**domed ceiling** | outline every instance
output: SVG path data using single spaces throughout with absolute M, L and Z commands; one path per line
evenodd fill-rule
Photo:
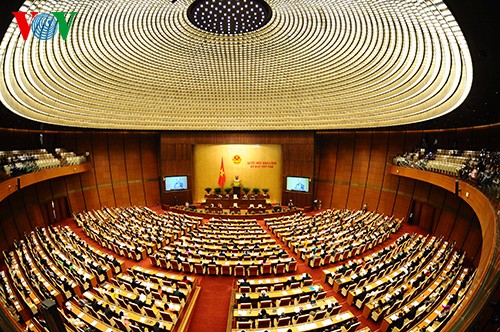
M 184 0 L 170 1 L 150 0 L 27 1 L 15 15 L 0 45 L 0 84 L 1 100 L 11 111 L 32 120 L 65 126 L 97 128 L 169 130 L 312 130 L 350 128 L 369 128 L 409 124 L 437 117 L 453 110 L 463 102 L 472 85 L 472 63 L 468 48 L 459 26 L 442 1 L 260 0 Z

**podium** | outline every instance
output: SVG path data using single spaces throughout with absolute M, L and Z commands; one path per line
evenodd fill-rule
M 241 187 L 239 186 L 233 186 L 233 194 L 238 195 L 239 198 L 241 191 Z

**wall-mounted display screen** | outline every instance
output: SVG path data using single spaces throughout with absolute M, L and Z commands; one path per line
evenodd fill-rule
M 183 175 L 178 175 L 180 176 L 168 176 L 164 177 L 165 190 L 167 191 L 182 190 L 186 190 L 188 189 L 188 185 L 187 176 Z
M 306 177 L 287 176 L 286 179 L 286 190 L 289 191 L 309 192 L 309 185 L 310 179 Z

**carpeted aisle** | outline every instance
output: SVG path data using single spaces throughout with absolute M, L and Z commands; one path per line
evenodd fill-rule
M 201 291 L 198 297 L 197 302 L 194 308 L 190 325 L 188 332 L 222 332 L 226 331 L 230 302 L 231 301 L 233 277 L 213 276 L 203 276 L 199 285 L 201 286 Z

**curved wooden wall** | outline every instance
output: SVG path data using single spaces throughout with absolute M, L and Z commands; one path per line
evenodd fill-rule
M 24 232 L 30 230 L 37 226 L 43 226 L 46 218 L 43 217 L 41 203 L 38 195 L 32 195 L 36 190 L 36 184 L 41 185 L 42 182 L 61 181 L 65 177 L 75 176 L 90 171 L 93 166 L 89 162 L 79 165 L 62 167 L 44 170 L 15 177 L 7 180 L 0 183 L 0 233 L 4 241 L 0 241 L 2 250 L 6 249 L 12 244 L 14 239 L 20 239 Z M 50 200 L 55 198 L 53 195 Z
M 37 183 L 52 179 L 69 175 L 82 173 L 88 171 L 92 168 L 90 163 L 80 164 L 81 165 L 59 167 L 26 174 L 9 179 L 0 183 L 0 202 L 8 196 L 19 190 L 34 184 Z
M 89 152 L 91 168 L 88 172 L 55 178 L 26 187 L 22 184 L 23 189 L 14 193 L 0 202 L 0 249 L 4 250 L 11 246 L 13 239 L 23 238 L 24 232 L 37 227 L 46 226 L 48 222 L 43 206 L 46 202 L 62 200 L 70 211 L 90 210 L 104 206 L 127 206 L 131 205 L 154 206 L 159 202 L 159 132 L 110 132 L 36 131 L 5 129 L 0 129 L 0 150 L 16 150 L 46 148 L 50 150 L 59 147 L 79 153 Z M 43 145 L 40 139 L 40 134 L 43 134 Z
M 458 196 L 472 207 L 478 218 L 481 226 L 482 238 L 482 254 L 477 269 L 476 276 L 466 296 L 466 299 L 447 325 L 454 330 L 461 331 L 466 330 L 472 323 L 497 287 L 500 277 L 499 271 L 500 265 L 499 253 L 500 241 L 500 230 L 499 219 L 489 199 L 476 188 L 465 182 L 459 181 L 459 191 Z M 455 193 L 455 178 L 436 173 L 391 165 L 389 170 L 391 174 L 409 178 L 441 187 L 450 192 Z

